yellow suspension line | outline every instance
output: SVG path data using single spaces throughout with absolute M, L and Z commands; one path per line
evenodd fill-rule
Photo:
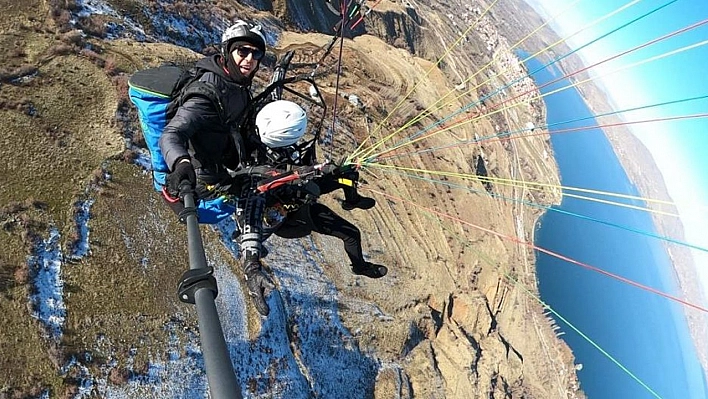
M 551 95 L 612 74 L 664 58 L 695 48 L 708 44 L 708 40 L 707 40 L 674 50 L 630 64 L 621 67 L 604 74 L 594 76 L 565 86 L 551 91 L 547 93 L 529 99 L 528 102 L 544 98 Z M 413 144 L 436 135 L 464 125 L 469 124 L 505 111 L 515 108 L 524 103 L 518 102 L 486 114 L 480 115 L 472 119 L 466 120 L 431 133 L 406 142 L 387 150 L 374 154 L 367 154 L 367 158 L 375 158 L 383 153 L 393 151 L 405 146 Z
M 499 0 L 494 0 L 474 22 L 474 23 L 470 25 L 468 29 L 460 35 L 454 43 L 446 49 L 445 53 L 427 70 L 422 77 L 420 77 L 416 83 L 396 105 L 369 135 L 356 149 L 353 154 L 357 154 L 368 140 L 371 137 L 380 130 L 389 118 L 406 100 L 423 81 L 423 79 L 429 75 L 439 64 L 462 40 L 471 30 L 475 28 L 478 23 Z M 354 156 L 350 156 L 344 163 L 350 163 Z M 380 144 L 373 146 L 373 149 L 377 148 Z
M 402 126 L 393 132 L 391 136 L 395 135 L 408 128 L 425 117 L 430 115 L 434 112 L 444 108 L 463 97 L 475 91 L 480 87 L 490 82 L 492 78 L 489 78 L 470 89 L 447 102 L 433 109 L 436 105 L 455 91 L 454 89 L 450 91 L 416 116 L 412 118 Z M 624 10 L 643 0 L 633 0 L 633 1 L 593 21 L 567 37 L 559 40 L 548 46 L 527 57 L 519 62 L 523 63 L 551 49 L 557 45 L 564 42 L 587 29 Z M 581 0 L 576 0 L 528 35 L 510 47 L 510 49 L 514 49 L 534 34 L 559 16 L 564 13 L 574 5 Z M 501 53 L 496 53 L 493 59 L 476 72 L 460 84 L 466 83 L 480 73 L 489 68 Z M 359 153 L 368 152 L 360 158 L 366 158 L 369 154 L 369 149 L 362 151 L 360 149 L 362 145 L 352 154 L 351 159 L 355 158 Z M 387 137 L 382 140 L 386 141 L 391 137 Z
M 652 123 L 708 117 L 708 113 L 683 115 L 662 118 L 657 118 L 603 125 L 603 124 L 590 125 L 579 127 L 566 129 L 562 129 L 551 132 L 553 134 L 569 133 L 594 129 L 602 129 L 606 127 L 611 127 L 631 125 L 646 123 Z M 458 140 L 461 142 L 436 147 L 433 149 L 438 150 L 457 148 L 467 145 L 479 144 L 489 142 L 495 139 L 502 141 L 514 140 L 545 135 L 549 132 L 520 134 L 511 134 L 538 129 L 545 129 L 549 126 L 539 126 L 532 129 L 523 129 L 511 132 L 503 132 L 505 136 L 500 138 L 501 134 L 474 140 Z M 379 161 L 391 158 L 398 158 L 405 155 L 421 154 L 427 152 L 432 152 L 431 149 L 422 150 L 407 152 L 377 157 Z M 614 112 L 610 114 L 597 115 L 596 119 L 603 117 L 632 111 L 637 109 L 631 109 Z M 567 123 L 573 122 L 569 120 Z
M 455 92 L 455 89 L 452 89 L 429 106 L 419 114 L 397 129 L 394 133 L 397 133 L 404 130 L 432 113 L 441 109 L 464 96 L 465 95 L 470 93 L 482 85 L 492 80 L 488 78 L 485 82 L 465 92 L 435 109 L 431 111 L 437 104 Z M 512 50 L 538 32 L 540 30 L 582 0 L 575 0 L 561 11 L 550 19 L 510 47 Z M 489 68 L 500 55 L 500 53 L 496 53 L 491 61 L 490 61 L 481 68 L 460 83 L 461 85 L 468 82 L 482 72 Z M 536 55 L 549 49 L 547 46 L 546 48 L 536 53 Z M 563 41 L 562 39 L 555 44 L 557 44 Z M 642 0 L 634 0 L 638 2 Z
M 449 177 L 455 177 L 465 180 L 469 180 L 481 182 L 491 182 L 500 185 L 525 188 L 538 191 L 544 188 L 559 189 L 564 197 L 570 197 L 608 204 L 613 204 L 618 206 L 660 214 L 668 216 L 679 216 L 678 214 L 646 208 L 639 206 L 627 204 L 569 193 L 563 191 L 572 191 L 589 194 L 593 194 L 625 199 L 635 200 L 664 205 L 675 206 L 674 202 L 625 194 L 615 193 L 605 191 L 565 186 L 547 183 L 521 181 L 510 179 L 480 176 L 469 173 L 462 173 L 431 170 L 373 163 L 367 163 L 367 167 L 377 167 L 383 170 L 398 170 L 419 173 L 427 173 L 433 175 Z

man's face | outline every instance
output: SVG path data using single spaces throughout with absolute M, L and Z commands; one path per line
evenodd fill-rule
M 250 76 L 255 70 L 260 60 L 264 55 L 262 51 L 253 46 L 247 45 L 241 45 L 234 49 L 231 55 L 233 58 L 235 64 L 239 67 L 239 71 L 245 76 Z

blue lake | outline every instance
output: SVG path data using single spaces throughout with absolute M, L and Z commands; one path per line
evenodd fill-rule
M 708 399 L 708 386 L 689 333 L 682 304 L 586 268 L 537 252 L 537 271 L 541 299 L 610 355 L 628 371 L 624 370 L 561 320 L 557 320 L 566 341 L 583 367 L 578 373 L 582 388 L 590 399 L 637 398 Z M 657 234 L 649 213 L 613 205 L 566 197 L 560 206 L 546 213 L 537 226 L 535 245 L 583 263 L 623 277 L 671 295 L 680 296 L 673 276 L 670 261 L 661 241 L 636 231 Z M 552 135 L 552 144 L 564 187 L 577 187 L 640 196 L 637 190 L 627 177 L 610 144 L 600 129 Z M 571 88 L 543 98 L 547 107 L 549 124 L 593 116 L 576 89 Z M 544 69 L 532 75 L 538 86 L 558 78 L 561 73 Z M 555 126 L 551 130 L 593 125 L 595 121 L 588 120 Z M 611 198 L 595 194 L 596 198 L 645 207 L 642 201 Z M 547 93 L 571 83 L 565 79 L 542 89 L 542 93 Z M 530 73 L 539 69 L 543 64 L 534 59 L 526 64 Z M 562 212 L 567 212 L 625 227 L 631 231 Z

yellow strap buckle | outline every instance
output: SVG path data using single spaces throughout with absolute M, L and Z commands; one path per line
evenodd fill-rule
M 354 182 L 353 180 L 345 178 L 339 178 L 338 181 L 338 183 L 352 187 L 353 187 L 355 183 Z

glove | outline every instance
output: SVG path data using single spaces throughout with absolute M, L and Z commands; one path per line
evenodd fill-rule
M 338 173 L 340 168 L 336 165 L 332 163 L 328 163 L 323 166 L 320 170 L 322 175 L 326 175 L 330 174 L 334 175 Z
M 193 191 L 196 186 L 196 175 L 193 167 L 188 158 L 183 158 L 178 160 L 174 169 L 173 172 L 168 175 L 166 181 L 169 194 L 174 197 L 178 197 L 180 193 L 180 186 L 183 181 L 188 181 Z
M 265 296 L 267 295 L 276 288 L 268 276 L 263 270 L 259 260 L 253 260 L 248 262 L 244 269 L 245 271 L 246 284 L 248 288 L 249 294 L 257 311 L 264 316 L 268 316 L 269 312 L 269 307 L 265 300 Z

